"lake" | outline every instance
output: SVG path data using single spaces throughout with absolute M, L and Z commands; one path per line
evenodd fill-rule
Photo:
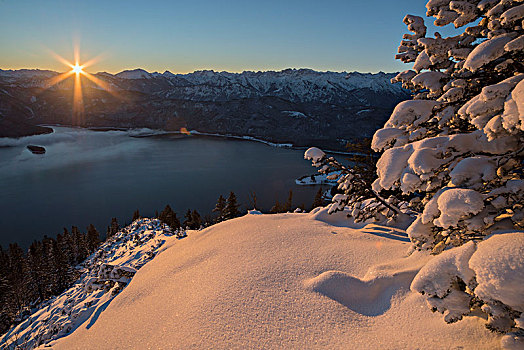
M 96 131 L 64 127 L 53 127 L 55 133 L 16 139 L 0 139 L 0 148 L 0 243 L 5 249 L 9 243 L 16 242 L 26 247 L 35 239 L 41 239 L 45 234 L 52 237 L 75 224 L 83 231 L 92 222 L 103 236 L 112 216 L 116 217 L 121 225 L 130 222 L 134 210 L 139 209 L 142 216 L 151 216 L 169 203 L 180 219 L 187 209 L 197 209 L 202 216 L 211 213 L 219 195 L 228 196 L 230 191 L 235 191 L 243 211 L 252 206 L 248 195 L 255 190 L 260 209 L 267 212 L 277 199 L 281 202 L 286 201 L 289 189 L 293 190 L 293 203 L 295 207 L 303 204 L 309 209 L 318 187 L 296 186 L 295 179 L 303 175 L 315 173 L 315 169 L 303 157 L 303 151 L 269 146 L 259 142 L 201 137 L 140 137 L 140 131 Z M 34 155 L 25 147 L 29 144 L 45 146 L 45 155 Z

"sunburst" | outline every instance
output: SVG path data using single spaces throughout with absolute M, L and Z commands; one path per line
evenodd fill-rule
M 102 56 L 98 56 L 80 65 L 80 58 L 78 46 L 75 46 L 74 53 L 74 64 L 70 62 L 54 52 L 50 51 L 53 56 L 59 61 L 65 65 L 71 68 L 71 70 L 53 77 L 48 81 L 47 88 L 48 89 L 54 86 L 68 78 L 74 76 L 74 81 L 72 121 L 74 125 L 81 125 L 84 119 L 85 110 L 84 109 L 82 87 L 82 77 L 87 78 L 101 88 L 116 96 L 117 96 L 107 83 L 93 75 L 85 71 L 86 68 L 98 62 Z
M 83 72 L 83 66 L 80 66 L 78 63 L 73 66 L 72 71 L 76 74 L 84 73 Z

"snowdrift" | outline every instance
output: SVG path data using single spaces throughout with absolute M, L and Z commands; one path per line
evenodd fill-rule
M 422 295 L 410 291 L 410 285 L 417 272 L 431 257 L 418 251 L 406 257 L 410 245 L 404 232 L 376 225 L 368 225 L 360 229 L 338 226 L 316 219 L 312 214 L 281 214 L 277 215 L 249 215 L 218 224 L 199 232 L 193 232 L 181 241 L 166 242 L 165 249 L 137 272 L 128 286 L 95 319 L 81 325 L 73 334 L 52 343 L 52 349 L 81 349 L 264 348 L 395 349 L 440 348 L 497 349 L 500 345 L 500 336 L 485 329 L 483 320 L 471 316 L 455 324 L 444 324 L 441 314 L 430 312 Z

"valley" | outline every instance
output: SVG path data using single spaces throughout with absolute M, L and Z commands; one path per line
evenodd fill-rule
M 87 127 L 148 128 L 170 131 L 195 130 L 204 133 L 252 137 L 275 143 L 290 143 L 298 147 L 313 146 L 342 151 L 347 141 L 369 136 L 386 121 L 395 104 L 410 97 L 408 92 L 399 85 L 389 83 L 395 74 L 378 73 L 378 74 L 319 72 L 307 69 L 291 69 L 280 71 L 230 73 L 226 72 L 200 71 L 188 74 L 150 73 L 140 69 L 115 74 L 99 73 L 93 75 L 108 87 L 108 92 L 87 79 L 82 80 L 83 102 L 83 113 L 73 115 L 73 78 L 67 79 L 53 86 L 49 85 L 60 73 L 38 70 L 0 71 L 0 137 L 17 137 L 49 132 L 38 125 L 45 124 L 56 124 Z

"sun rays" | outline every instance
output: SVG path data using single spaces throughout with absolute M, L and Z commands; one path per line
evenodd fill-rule
M 72 124 L 79 125 L 84 121 L 85 112 L 84 105 L 84 98 L 82 90 L 82 77 L 86 78 L 97 86 L 117 97 L 118 97 L 110 87 L 108 83 L 89 73 L 85 69 L 93 65 L 101 60 L 101 56 L 98 56 L 80 65 L 80 54 L 78 46 L 75 46 L 74 51 L 74 63 L 70 62 L 53 51 L 49 51 L 58 61 L 71 68 L 69 71 L 60 74 L 50 79 L 47 83 L 46 90 L 58 84 L 71 77 L 74 79 L 73 92 Z

